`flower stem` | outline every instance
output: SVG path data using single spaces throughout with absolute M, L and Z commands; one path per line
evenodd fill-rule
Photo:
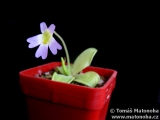
M 70 60 L 68 51 L 65 43 L 62 37 L 55 31 L 54 32 L 54 33 L 61 41 L 63 45 L 66 55 L 68 66 L 69 70 L 69 74 L 71 74 L 70 64 Z

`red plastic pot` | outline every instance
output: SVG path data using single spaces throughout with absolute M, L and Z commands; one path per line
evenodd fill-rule
M 95 67 L 90 66 L 83 70 L 83 72 L 90 71 L 94 71 L 98 73 L 99 75 L 104 76 L 109 78 L 108 80 L 103 87 L 97 88 L 91 88 L 83 86 L 76 85 L 58 82 L 45 79 L 41 78 L 37 78 L 33 76 L 40 70 L 43 72 L 47 72 L 55 67 L 59 66 L 62 64 L 59 62 L 53 62 L 48 64 L 47 64 L 36 67 L 26 70 L 20 72 L 20 83 L 21 89 L 26 98 L 27 108 L 29 120 L 105 120 L 107 113 L 110 97 L 115 86 L 117 71 L 114 70 Z

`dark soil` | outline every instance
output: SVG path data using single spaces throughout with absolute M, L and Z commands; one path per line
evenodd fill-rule
M 60 74 L 58 70 L 57 69 L 53 69 L 47 72 L 42 73 L 39 69 L 38 73 L 34 76 L 36 77 L 43 78 L 50 80 L 51 80 L 53 73 L 56 72 Z M 101 80 L 100 81 L 96 86 L 95 88 L 100 88 L 101 87 L 105 84 L 108 79 L 107 77 L 101 76 L 100 75 Z M 81 86 L 85 86 L 85 85 L 75 82 L 70 83 L 72 84 L 81 85 Z

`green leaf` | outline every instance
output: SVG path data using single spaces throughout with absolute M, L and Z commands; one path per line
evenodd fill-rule
M 61 57 L 62 69 L 61 71 L 64 71 L 62 73 L 65 75 L 70 75 L 69 71 L 65 64 L 65 62 L 63 58 L 64 57 Z
M 97 51 L 97 49 L 93 48 L 89 48 L 87 49 L 80 54 L 76 59 L 71 70 L 72 75 L 75 75 L 81 71 L 85 68 L 89 66 L 90 66 L 91 63 L 93 58 Z
M 73 81 L 75 81 L 82 84 L 93 88 L 97 85 L 100 80 L 100 77 L 96 72 L 90 71 L 88 72 L 87 72 L 83 74 L 79 74 L 75 76 L 77 78 Z
M 66 74 L 66 73 L 63 68 L 62 66 L 58 67 L 57 68 L 57 69 L 60 73 L 64 75 L 68 75 L 70 74 Z M 65 65 L 67 70 L 69 71 L 68 66 L 69 65 Z M 70 67 L 72 68 L 72 64 Z
M 65 73 L 62 67 L 61 65 L 61 67 L 57 67 L 58 71 L 62 74 L 65 75 Z
M 76 78 L 72 76 L 67 76 L 60 74 L 59 74 L 55 72 L 54 73 L 52 77 L 52 80 L 55 81 L 57 81 L 66 83 L 70 83 Z

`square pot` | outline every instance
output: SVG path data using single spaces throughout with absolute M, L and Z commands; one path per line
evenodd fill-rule
M 39 66 L 29 69 L 20 72 L 20 86 L 22 91 L 25 96 L 26 100 L 28 114 L 29 120 L 105 120 L 107 113 L 109 103 L 112 92 L 115 87 L 116 79 L 117 75 L 117 71 L 109 69 L 101 68 L 90 66 L 84 69 L 83 72 L 91 71 L 95 71 L 96 72 L 100 75 L 109 78 L 107 82 L 102 87 L 98 88 L 93 88 L 77 85 L 70 84 L 59 82 L 53 81 L 46 79 L 41 78 L 37 78 L 33 75 L 37 74 L 38 70 L 41 70 L 42 72 L 46 72 L 58 66 L 61 66 L 61 62 L 53 62 L 51 63 L 50 63 Z

